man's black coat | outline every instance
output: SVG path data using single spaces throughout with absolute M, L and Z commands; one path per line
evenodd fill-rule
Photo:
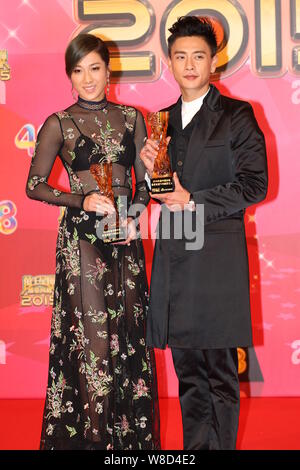
M 171 347 L 197 349 L 244 347 L 252 345 L 252 336 L 249 295 L 249 273 L 244 224 L 244 212 L 247 207 L 264 199 L 267 191 L 267 166 L 264 136 L 259 128 L 249 103 L 225 97 L 212 85 L 197 116 L 183 159 L 179 157 L 177 148 L 175 160 L 176 132 L 181 126 L 181 99 L 168 108 L 170 112 L 168 133 L 171 137 L 169 149 L 173 170 L 177 172 L 182 186 L 192 193 L 196 204 L 204 204 L 204 244 L 202 249 L 187 251 L 185 238 L 157 239 L 154 253 L 150 292 L 150 305 L 147 322 L 147 345 L 159 348 Z M 174 224 L 174 213 L 169 214 L 172 227 Z M 158 228 L 158 233 L 162 227 L 162 216 Z M 169 213 L 165 207 L 162 212 Z

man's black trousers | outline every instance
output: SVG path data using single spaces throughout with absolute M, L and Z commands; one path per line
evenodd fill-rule
M 171 348 L 175 368 L 179 383 L 179 395 L 182 414 L 184 445 L 184 450 L 208 449 L 212 450 L 235 449 L 238 428 L 240 396 L 238 374 L 238 362 L 237 349 L 217 349 L 201 350 L 179 349 Z

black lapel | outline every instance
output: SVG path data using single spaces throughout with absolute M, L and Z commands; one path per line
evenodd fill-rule
M 224 112 L 219 91 L 211 84 L 211 88 L 205 99 L 198 115 L 198 119 L 194 127 L 189 143 L 183 169 L 183 177 L 187 174 L 192 174 L 195 160 L 200 158 L 203 149 L 207 141 L 213 132 L 217 124 L 222 117 Z

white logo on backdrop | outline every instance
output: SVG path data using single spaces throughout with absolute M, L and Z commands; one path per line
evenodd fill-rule
M 0 104 L 6 104 L 6 86 L 4 82 L 0 80 Z
M 0 364 L 6 364 L 6 346 L 5 342 L 0 340 Z
M 292 93 L 292 103 L 296 105 L 299 105 L 300 103 L 300 80 L 294 80 L 292 83 L 292 88 L 296 90 Z
M 296 350 L 292 353 L 291 360 L 294 365 L 299 365 L 300 363 L 300 340 L 295 340 L 291 345 L 292 348 Z

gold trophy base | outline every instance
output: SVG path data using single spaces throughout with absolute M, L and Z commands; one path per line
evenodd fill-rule
M 164 193 L 173 192 L 174 190 L 173 178 L 170 176 L 162 177 L 155 177 L 151 179 L 151 190 L 152 194 L 160 194 Z
M 124 241 L 127 239 L 126 232 L 126 228 L 115 224 L 116 225 L 111 225 L 105 226 L 101 236 L 103 243 L 107 244 L 119 242 Z

